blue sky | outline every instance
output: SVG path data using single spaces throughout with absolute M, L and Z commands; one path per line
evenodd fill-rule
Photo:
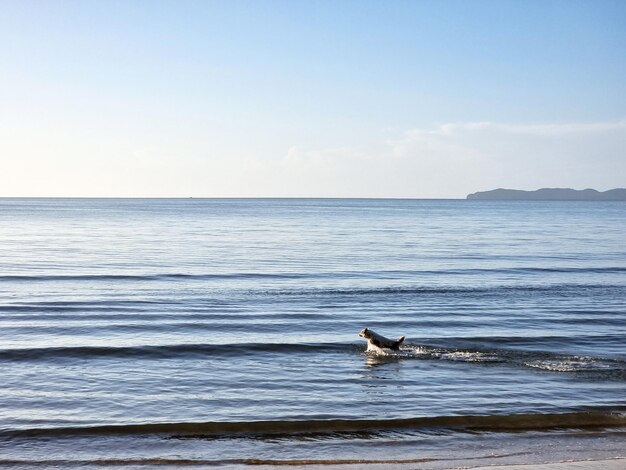
M 0 1 L 0 196 L 155 196 L 455 197 L 500 186 L 533 189 L 544 186 L 595 187 L 602 190 L 626 184 L 626 1 L 201 1 Z

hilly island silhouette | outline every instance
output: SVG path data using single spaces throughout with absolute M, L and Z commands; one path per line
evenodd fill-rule
M 477 192 L 467 195 L 467 199 L 476 200 L 542 200 L 546 201 L 550 200 L 561 201 L 626 201 L 626 188 L 620 188 L 613 189 L 602 192 L 592 189 L 577 190 L 569 188 L 544 188 L 532 191 L 499 188 L 489 191 Z

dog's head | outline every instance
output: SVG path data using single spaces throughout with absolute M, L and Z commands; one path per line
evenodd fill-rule
M 368 328 L 364 328 L 364 329 L 360 331 L 358 335 L 361 337 L 368 338 L 371 336 Z

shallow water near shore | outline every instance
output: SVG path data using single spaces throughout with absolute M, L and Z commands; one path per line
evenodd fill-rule
M 431 459 L 432 469 L 454 459 L 501 458 L 514 463 L 547 456 L 557 448 L 599 457 L 621 457 L 626 423 L 626 204 L 618 202 L 531 202 L 386 200 L 0 199 L 0 362 L 3 383 L 0 392 L 0 463 L 81 464 L 104 459 L 176 459 L 199 463 L 240 465 L 284 459 Z M 365 354 L 365 342 L 356 334 L 366 326 L 388 337 L 407 336 L 401 351 L 387 355 Z

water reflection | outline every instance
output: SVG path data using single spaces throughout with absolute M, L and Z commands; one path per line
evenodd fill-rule
M 387 356 L 383 355 L 363 353 L 364 359 L 364 364 L 360 376 L 360 382 L 365 392 L 369 394 L 374 393 L 379 394 L 388 393 L 391 389 L 395 389 L 399 387 L 399 382 L 402 367 L 400 357 L 391 355 Z
M 402 357 L 398 355 L 371 354 L 365 353 L 364 352 L 365 358 L 365 363 L 368 368 L 374 368 L 391 364 L 394 364 L 399 367 L 400 360 Z

